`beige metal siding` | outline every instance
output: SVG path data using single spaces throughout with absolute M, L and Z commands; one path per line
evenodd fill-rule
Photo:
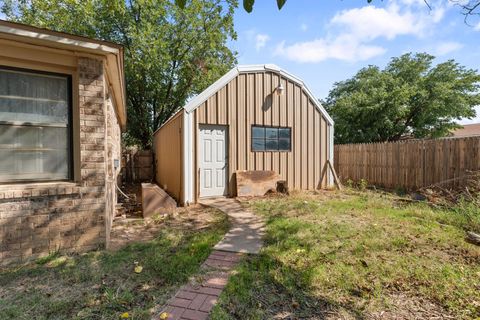
M 198 138 L 198 128 L 199 124 L 229 125 L 229 193 L 234 196 L 235 188 L 234 173 L 238 170 L 274 170 L 287 181 L 290 188 L 295 189 L 311 190 L 326 186 L 326 175 L 321 181 L 321 174 L 328 157 L 328 138 L 327 121 L 299 85 L 273 72 L 260 72 L 256 73 L 241 74 L 233 80 L 202 104 L 195 111 L 195 142 Z M 292 127 L 292 152 L 251 152 L 251 129 L 252 125 Z M 284 95 L 278 96 L 274 90 L 279 84 L 280 78 L 285 89 Z M 198 199 L 198 177 L 199 172 L 197 167 L 196 172 L 195 194 Z M 194 162 L 198 163 L 198 154 L 196 153 Z
M 155 134 L 153 144 L 155 156 L 155 178 L 157 183 L 161 187 L 181 204 L 182 204 L 184 199 L 183 194 L 183 136 L 182 132 L 183 128 L 183 121 L 184 111 L 182 110 L 159 129 Z

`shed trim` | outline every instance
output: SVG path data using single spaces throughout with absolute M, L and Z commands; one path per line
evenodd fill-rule
M 334 167 L 334 126 L 330 126 L 329 131 L 329 159 L 331 163 L 332 167 Z M 332 186 L 334 182 L 334 179 L 333 174 L 330 169 L 329 173 L 327 183 L 329 186 Z
M 185 110 L 182 109 L 180 109 L 177 111 L 171 116 L 158 128 L 153 132 L 152 136 L 155 136 L 158 131 L 175 119 Z
M 187 103 L 183 108 L 188 113 L 192 112 L 214 94 L 225 86 L 232 80 L 239 75 L 245 73 L 259 72 L 270 71 L 278 73 L 289 80 L 299 85 L 307 94 L 319 111 L 320 111 L 327 121 L 329 125 L 333 126 L 334 122 L 332 118 L 328 114 L 319 101 L 301 79 L 273 64 L 264 64 L 260 65 L 241 65 L 232 69 L 206 89 Z
M 194 114 L 185 112 L 183 119 L 183 148 L 184 148 L 183 153 L 183 189 L 183 201 L 185 205 L 195 202 L 194 195 L 194 178 L 195 174 L 194 163 L 194 154 L 193 156 L 194 148 Z
M 178 110 L 171 116 L 158 128 L 153 132 L 152 136 L 155 136 L 157 132 L 165 126 L 172 121 L 181 114 L 184 110 L 183 108 L 182 108 Z

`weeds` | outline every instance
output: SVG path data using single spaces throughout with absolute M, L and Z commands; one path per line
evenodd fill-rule
M 252 258 L 239 267 L 236 274 L 230 281 L 211 319 L 270 319 L 281 315 L 293 318 L 331 318 L 358 319 L 379 318 L 383 319 L 445 317 L 460 319 L 475 319 L 480 316 L 480 299 L 478 295 L 480 267 L 480 248 L 464 242 L 464 228 L 471 226 L 476 209 L 467 203 L 456 212 L 451 209 L 436 209 L 423 202 L 407 202 L 399 205 L 395 198 L 382 193 L 350 191 L 316 195 L 300 194 L 285 198 L 274 198 L 253 202 L 252 208 L 267 219 L 266 246 L 260 256 Z
M 119 319 L 122 313 L 128 312 L 131 319 L 151 319 L 151 308 L 165 302 L 176 288 L 187 281 L 190 276 L 197 273 L 201 264 L 209 254 L 214 244 L 219 241 L 228 228 L 225 216 L 217 211 L 213 211 L 205 216 L 210 222 L 203 222 L 206 227 L 196 231 L 192 229 L 191 224 L 183 223 L 180 219 L 160 230 L 155 239 L 147 242 L 131 244 L 115 252 L 100 251 L 79 255 L 63 255 L 57 252 L 39 260 L 34 264 L 17 269 L 0 270 L 0 319 Z M 141 273 L 134 272 L 135 260 L 144 267 Z

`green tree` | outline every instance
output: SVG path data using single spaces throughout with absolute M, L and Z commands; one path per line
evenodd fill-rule
M 455 120 L 465 117 L 470 118 L 475 116 L 475 106 L 480 104 L 480 76 L 476 70 L 468 69 L 451 60 L 433 66 L 434 56 L 423 53 L 413 54 L 409 53 L 392 59 L 384 69 L 374 66 L 369 66 L 361 70 L 352 78 L 335 84 L 324 103 L 326 108 L 335 121 L 335 137 L 336 143 L 349 143 L 395 141 L 405 136 L 412 136 L 416 138 L 441 137 L 448 135 L 451 129 L 458 127 Z
M 125 48 L 125 75 L 126 79 L 128 123 L 125 139 L 128 144 L 136 144 L 144 148 L 150 148 L 152 133 L 186 102 L 190 96 L 200 92 L 236 64 L 236 53 L 227 48 L 227 41 L 237 38 L 233 26 L 233 14 L 237 4 L 236 0 L 190 0 L 184 9 L 180 9 L 172 0 L 129 0 L 125 1 L 111 0 L 0 0 L 3 4 L 1 9 L 8 19 L 36 26 L 121 43 Z
M 243 6 L 246 11 L 250 13 L 251 11 L 252 13 L 254 2 L 255 4 L 255 0 L 243 0 Z M 188 0 L 175 0 L 175 2 L 179 7 L 184 8 L 187 4 L 190 1 Z M 277 0 L 277 5 L 279 10 L 283 7 L 286 2 L 286 0 Z M 369 0 L 367 1 L 371 1 L 373 0 Z

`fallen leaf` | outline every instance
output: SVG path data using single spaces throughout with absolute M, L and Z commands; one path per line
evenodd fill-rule
M 121 319 L 128 319 L 129 317 L 129 313 L 127 312 L 125 312 L 121 314 Z
M 163 320 L 167 319 L 169 315 L 168 313 L 164 312 L 160 314 L 160 319 Z
M 143 267 L 139 265 L 137 265 L 134 269 L 135 273 L 141 273 L 143 269 Z

